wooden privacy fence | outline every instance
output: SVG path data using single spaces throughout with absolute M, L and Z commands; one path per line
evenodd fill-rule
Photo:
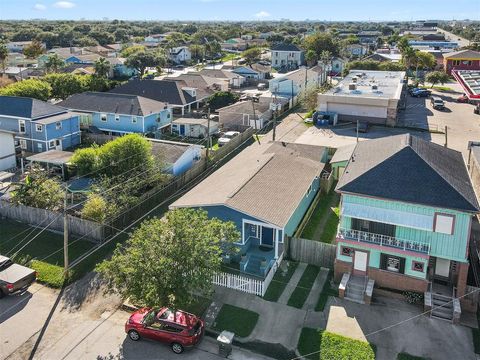
M 318 241 L 300 238 L 289 238 L 289 252 L 290 256 L 293 260 L 328 268 L 333 269 L 336 252 L 336 245 L 323 243 Z
M 63 213 L 21 205 L 15 205 L 5 200 L 0 200 L 0 216 L 25 223 L 35 226 L 44 227 L 48 225 L 48 229 L 63 232 L 64 226 Z M 68 216 L 68 225 L 69 233 L 76 236 L 85 236 L 87 240 L 102 241 L 104 238 L 104 225 L 95 222 L 71 216 Z

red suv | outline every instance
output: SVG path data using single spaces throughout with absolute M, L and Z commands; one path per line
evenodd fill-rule
M 163 342 L 169 344 L 173 352 L 179 354 L 183 352 L 185 348 L 191 347 L 198 343 L 204 334 L 204 322 L 194 315 L 180 310 L 174 311 L 165 307 L 159 310 L 148 308 L 142 308 L 133 313 L 125 324 L 125 330 L 131 340 L 137 341 L 141 338 L 151 339 Z

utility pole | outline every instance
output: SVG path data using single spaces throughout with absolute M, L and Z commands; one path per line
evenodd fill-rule
M 445 128 L 445 147 L 448 147 L 448 129 L 446 125 Z
M 65 186 L 64 207 L 63 213 L 64 219 L 64 230 L 63 228 L 64 234 L 64 275 L 68 274 L 67 273 L 68 268 L 69 264 L 68 249 L 69 234 L 68 223 L 67 204 L 68 190 Z
M 209 157 L 210 145 L 210 107 L 208 107 L 207 114 L 207 140 L 206 159 L 206 165 L 208 166 Z
M 357 120 L 356 125 L 356 141 L 358 144 L 359 138 L 359 120 Z
M 304 89 L 305 95 L 304 94 L 304 99 L 306 102 L 307 95 L 307 91 L 308 75 L 308 69 L 306 65 L 305 67 L 305 74 Z
M 275 141 L 276 137 L 276 131 L 277 113 L 278 106 L 277 102 L 276 93 L 275 91 L 274 98 L 275 110 L 273 116 L 273 141 Z
M 254 103 L 254 99 L 252 96 L 252 102 L 253 114 L 254 124 L 255 134 L 258 144 L 261 145 L 260 140 L 258 135 L 257 124 L 256 114 L 255 109 Z

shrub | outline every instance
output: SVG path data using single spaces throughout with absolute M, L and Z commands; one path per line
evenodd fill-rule
M 349 338 L 339 335 L 327 332 L 322 333 L 321 341 L 320 358 L 323 360 L 343 360 L 347 359 L 364 360 L 375 360 L 375 351 L 369 343 Z
M 50 264 L 42 261 L 36 260 L 32 260 L 30 265 L 33 269 L 37 271 L 37 280 L 48 285 L 52 287 L 58 288 L 62 287 L 64 281 L 63 270 L 61 266 Z
M 93 193 L 88 195 L 88 198 L 81 212 L 81 217 L 84 219 L 95 221 L 103 223 L 107 217 L 109 211 L 111 211 L 110 207 L 102 196 Z
M 416 292 L 412 291 L 404 291 L 403 294 L 406 299 L 407 302 L 411 304 L 421 304 L 423 303 L 424 295 L 421 293 Z
M 77 149 L 74 153 L 71 161 L 74 166 L 76 166 L 79 175 L 83 175 L 88 174 L 96 170 L 97 164 L 98 148 L 94 146 L 94 147 L 85 148 L 81 149 Z

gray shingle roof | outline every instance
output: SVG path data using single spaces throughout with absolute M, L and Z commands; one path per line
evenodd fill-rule
M 479 206 L 461 153 L 407 134 L 362 142 L 357 145 L 341 179 L 337 186 L 337 191 L 425 205 L 429 206 L 475 212 L 479 212 Z
M 172 208 L 181 207 L 202 207 L 216 205 L 224 205 L 235 209 L 241 212 L 280 227 L 285 226 L 303 198 L 315 177 L 319 176 L 324 165 L 321 161 L 325 149 L 318 146 L 276 142 L 250 146 L 171 205 Z
M 136 95 L 173 105 L 185 105 L 194 102 L 196 99 L 191 96 L 186 92 L 182 91 L 180 82 L 165 80 L 132 80 L 109 91 L 111 93 Z
M 0 115 L 34 119 L 50 116 L 52 115 L 66 112 L 66 110 L 62 108 L 37 99 L 23 97 L 7 96 L 0 96 Z
M 69 109 L 92 112 L 100 112 L 120 114 L 139 116 L 144 116 L 162 111 L 165 107 L 165 103 L 139 96 L 133 95 L 111 93 L 93 92 L 85 92 L 83 93 L 75 94 L 58 104 L 58 105 Z
M 284 43 L 280 43 L 280 44 L 275 45 L 270 49 L 273 51 L 284 51 L 297 52 L 304 51 L 301 49 L 297 46 L 293 44 Z

